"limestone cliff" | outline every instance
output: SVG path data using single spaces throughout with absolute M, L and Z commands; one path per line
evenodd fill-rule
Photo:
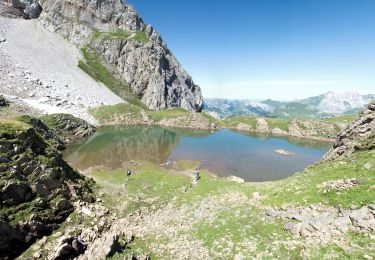
M 182 67 L 173 55 L 157 32 L 150 25 L 146 25 L 136 12 L 132 6 L 120 0 L 40 0 L 39 2 L 43 9 L 39 19 L 45 27 L 62 35 L 71 42 L 98 56 L 100 60 L 111 72 L 115 74 L 130 87 L 133 93 L 150 109 L 157 110 L 172 107 L 181 107 L 191 111 L 201 111 L 203 106 L 203 100 L 200 87 L 195 85 L 191 77 Z

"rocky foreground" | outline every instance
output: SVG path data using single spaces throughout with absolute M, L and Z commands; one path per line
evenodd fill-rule
M 64 149 L 65 144 L 41 120 L 25 116 L 18 119 L 4 121 L 0 121 L 0 203 L 1 207 L 0 214 L 0 254 L 3 259 L 12 259 L 19 255 L 38 239 L 51 234 L 74 210 L 73 202 L 78 200 L 93 201 L 92 190 L 93 182 L 73 170 L 63 159 L 58 150 Z

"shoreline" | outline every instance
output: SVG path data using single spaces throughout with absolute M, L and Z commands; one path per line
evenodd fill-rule
M 337 140 L 334 138 L 330 138 L 314 136 L 300 136 L 288 134 L 277 134 L 268 132 L 254 131 L 250 131 L 240 130 L 236 128 L 232 127 L 220 127 L 214 128 L 194 127 L 174 126 L 156 123 L 152 123 L 146 122 L 144 123 L 121 124 L 102 124 L 98 126 L 98 128 L 105 127 L 116 127 L 139 126 L 147 126 L 154 127 L 156 126 L 166 128 L 170 128 L 183 129 L 203 131 L 218 131 L 227 129 L 233 131 L 241 133 L 247 133 L 260 134 L 271 137 L 287 137 L 316 141 L 333 143 Z

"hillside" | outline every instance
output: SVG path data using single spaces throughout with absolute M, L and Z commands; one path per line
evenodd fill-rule
M 222 127 L 228 128 L 240 131 L 287 136 L 291 136 L 303 138 L 331 140 L 343 129 L 354 120 L 355 116 L 342 116 L 326 119 L 290 119 L 292 120 L 274 118 L 247 116 L 234 116 L 223 119 L 217 123 Z
M 180 107 L 192 111 L 202 111 L 203 100 L 199 86 L 195 85 L 192 79 L 181 66 L 168 48 L 158 32 L 152 27 L 144 23 L 132 6 L 121 0 L 89 1 L 61 0 L 59 1 L 40 1 L 43 11 L 39 19 L 45 27 L 62 35 L 71 42 L 82 48 L 84 59 L 81 66 L 95 74 L 102 74 L 105 67 L 124 83 L 124 89 L 112 88 L 115 93 L 121 96 L 128 95 L 126 88 L 130 88 L 134 95 L 138 98 L 150 109 L 157 110 L 172 107 Z M 100 68 L 99 64 L 105 66 Z M 104 83 L 102 79 L 98 79 Z
M 70 113 L 92 123 L 96 123 L 94 118 L 88 113 L 89 109 L 106 105 L 114 105 L 120 103 L 134 104 L 147 110 L 158 110 L 173 107 L 180 107 L 190 111 L 202 111 L 203 100 L 199 86 L 195 85 L 192 79 L 177 61 L 160 36 L 151 26 L 146 25 L 131 6 L 119 0 L 97 1 L 62 1 L 5 1 L 0 4 L 0 93 L 6 95 L 11 101 L 30 113 L 36 110 L 40 113 Z
M 2 259 L 12 259 L 18 256 L 38 239 L 49 235 L 63 223 L 74 210 L 74 203 L 78 201 L 93 201 L 92 189 L 93 182 L 75 171 L 64 161 L 58 149 L 64 149 L 64 143 L 45 125 L 38 119 L 26 117 L 0 122 L 0 206 L 0 231 L 2 235 L 0 239 L 0 255 Z

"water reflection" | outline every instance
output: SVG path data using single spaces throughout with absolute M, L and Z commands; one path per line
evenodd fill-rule
M 65 157 L 73 167 L 83 170 L 95 166 L 101 166 L 111 169 L 122 167 L 123 162 L 132 160 L 141 161 L 148 161 L 156 163 L 163 163 L 168 160 L 177 161 L 183 159 L 204 161 L 200 168 L 206 168 L 220 176 L 236 175 L 248 181 L 259 181 L 272 180 L 284 178 L 302 169 L 320 159 L 329 147 L 330 143 L 325 143 L 303 139 L 269 136 L 235 132 L 228 130 L 222 130 L 214 133 L 207 131 L 195 131 L 184 129 L 179 129 L 155 127 L 133 126 L 129 127 L 108 127 L 102 128 L 93 136 L 85 142 L 71 147 L 65 153 Z M 275 149 L 283 149 L 295 153 L 288 156 L 275 153 Z
M 76 168 L 82 170 L 95 166 L 103 166 L 109 169 L 116 169 L 122 166 L 122 162 L 131 160 L 142 161 L 148 161 L 156 163 L 164 163 L 170 156 L 177 145 L 181 140 L 183 136 L 190 136 L 196 138 L 204 137 L 212 133 L 207 131 L 195 131 L 184 129 L 179 129 L 155 127 L 133 126 L 127 127 L 103 127 L 83 144 L 76 144 L 69 148 L 64 154 L 71 165 Z

